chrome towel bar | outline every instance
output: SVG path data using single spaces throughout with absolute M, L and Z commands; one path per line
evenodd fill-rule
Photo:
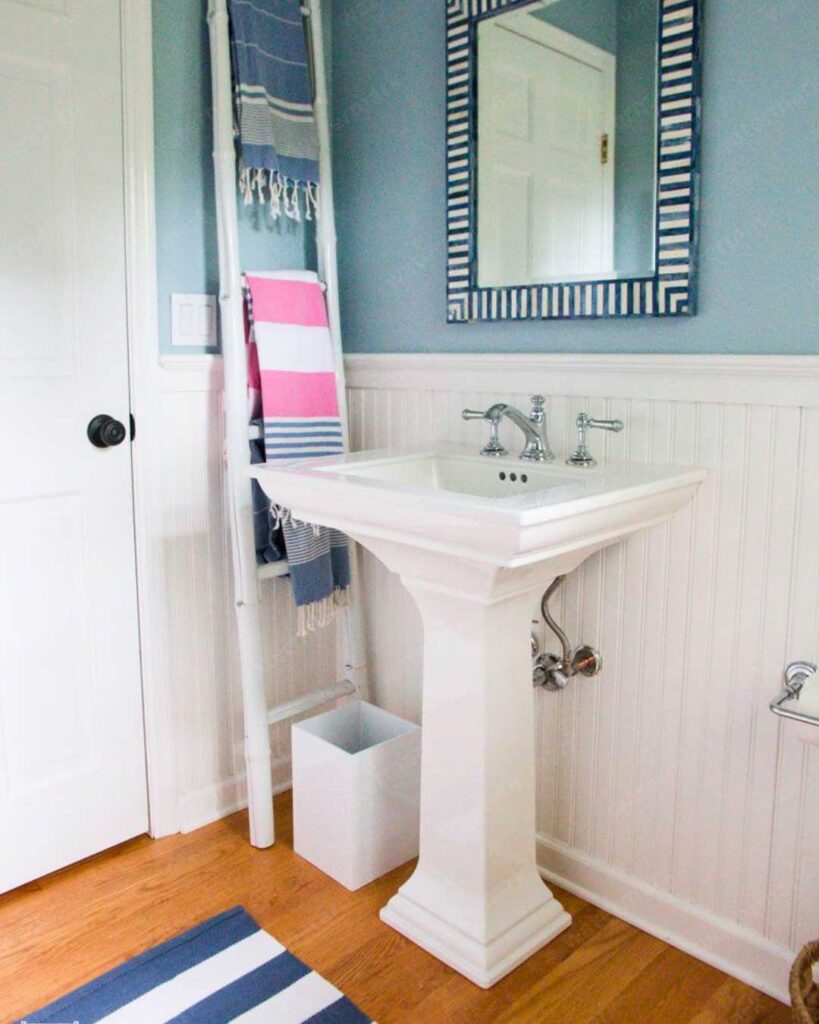
M 770 709 L 776 714 L 783 717 L 819 727 L 819 718 L 798 711 L 784 706 L 791 701 L 797 701 L 803 686 L 817 671 L 817 666 L 809 662 L 803 661 L 796 661 L 787 666 L 784 676 L 783 692 L 770 705 Z

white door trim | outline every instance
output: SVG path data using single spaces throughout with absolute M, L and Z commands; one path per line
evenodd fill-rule
M 163 580 L 152 551 L 152 506 L 149 502 L 159 457 L 153 409 L 161 372 L 158 357 L 154 159 L 153 70 L 151 0 L 121 0 L 127 291 L 131 406 L 138 430 L 133 448 L 133 477 L 145 739 L 151 836 L 157 837 L 179 831 L 178 790 L 169 671 L 162 642 L 162 624 L 156 620 L 164 606 L 162 595 Z

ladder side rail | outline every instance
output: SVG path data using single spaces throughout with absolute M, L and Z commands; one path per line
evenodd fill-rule
M 226 465 L 226 513 L 229 521 L 243 704 L 246 772 L 251 844 L 262 849 L 275 842 L 270 744 L 254 537 L 252 500 L 248 467 L 250 463 L 247 415 L 247 377 L 236 188 L 236 162 L 233 129 L 233 97 L 227 0 L 209 0 L 208 16 L 213 94 L 214 158 L 219 262 L 221 339 L 224 370 L 224 409 Z
M 345 447 L 350 451 L 350 438 L 342 344 L 337 257 L 337 240 L 333 189 L 332 150 L 329 116 L 321 0 L 307 0 L 306 12 L 309 18 L 309 33 L 314 83 L 314 106 L 319 146 L 320 201 L 316 225 L 316 235 L 319 277 L 325 283 L 328 316 L 333 346 L 338 402 Z M 341 641 L 345 664 L 345 673 L 355 684 L 358 697 L 368 698 L 368 676 L 366 662 L 363 623 L 360 604 L 356 596 L 360 589 L 361 574 L 358 547 L 351 539 L 350 552 L 352 583 L 351 602 L 341 618 Z

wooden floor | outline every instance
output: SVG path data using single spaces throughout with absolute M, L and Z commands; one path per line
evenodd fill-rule
M 572 927 L 488 992 L 483 992 L 380 922 L 377 912 L 412 869 L 409 865 L 355 893 L 349 893 L 292 852 L 290 795 L 277 798 L 278 845 L 267 851 L 253 850 L 247 843 L 246 815 L 240 814 L 193 833 L 158 841 L 140 838 L 0 898 L 0 1021 L 9 1022 L 67 992 L 126 959 L 225 909 L 241 904 L 284 945 L 337 986 L 380 1024 L 616 1024 L 712 1024 L 788 1024 L 791 1015 L 786 1007 L 569 894 L 556 893 L 575 919 Z

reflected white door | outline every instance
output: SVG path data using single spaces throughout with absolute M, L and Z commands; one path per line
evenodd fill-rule
M 616 57 L 523 12 L 481 22 L 478 43 L 478 284 L 484 287 L 590 278 L 611 272 L 613 255 L 613 163 Z
M 145 831 L 148 823 L 138 639 L 130 444 L 98 450 L 87 439 L 86 427 L 94 415 L 106 412 L 127 425 L 129 414 L 124 247 L 123 176 L 119 4 L 114 0 L 0 0 L 0 568 L 0 892 Z

